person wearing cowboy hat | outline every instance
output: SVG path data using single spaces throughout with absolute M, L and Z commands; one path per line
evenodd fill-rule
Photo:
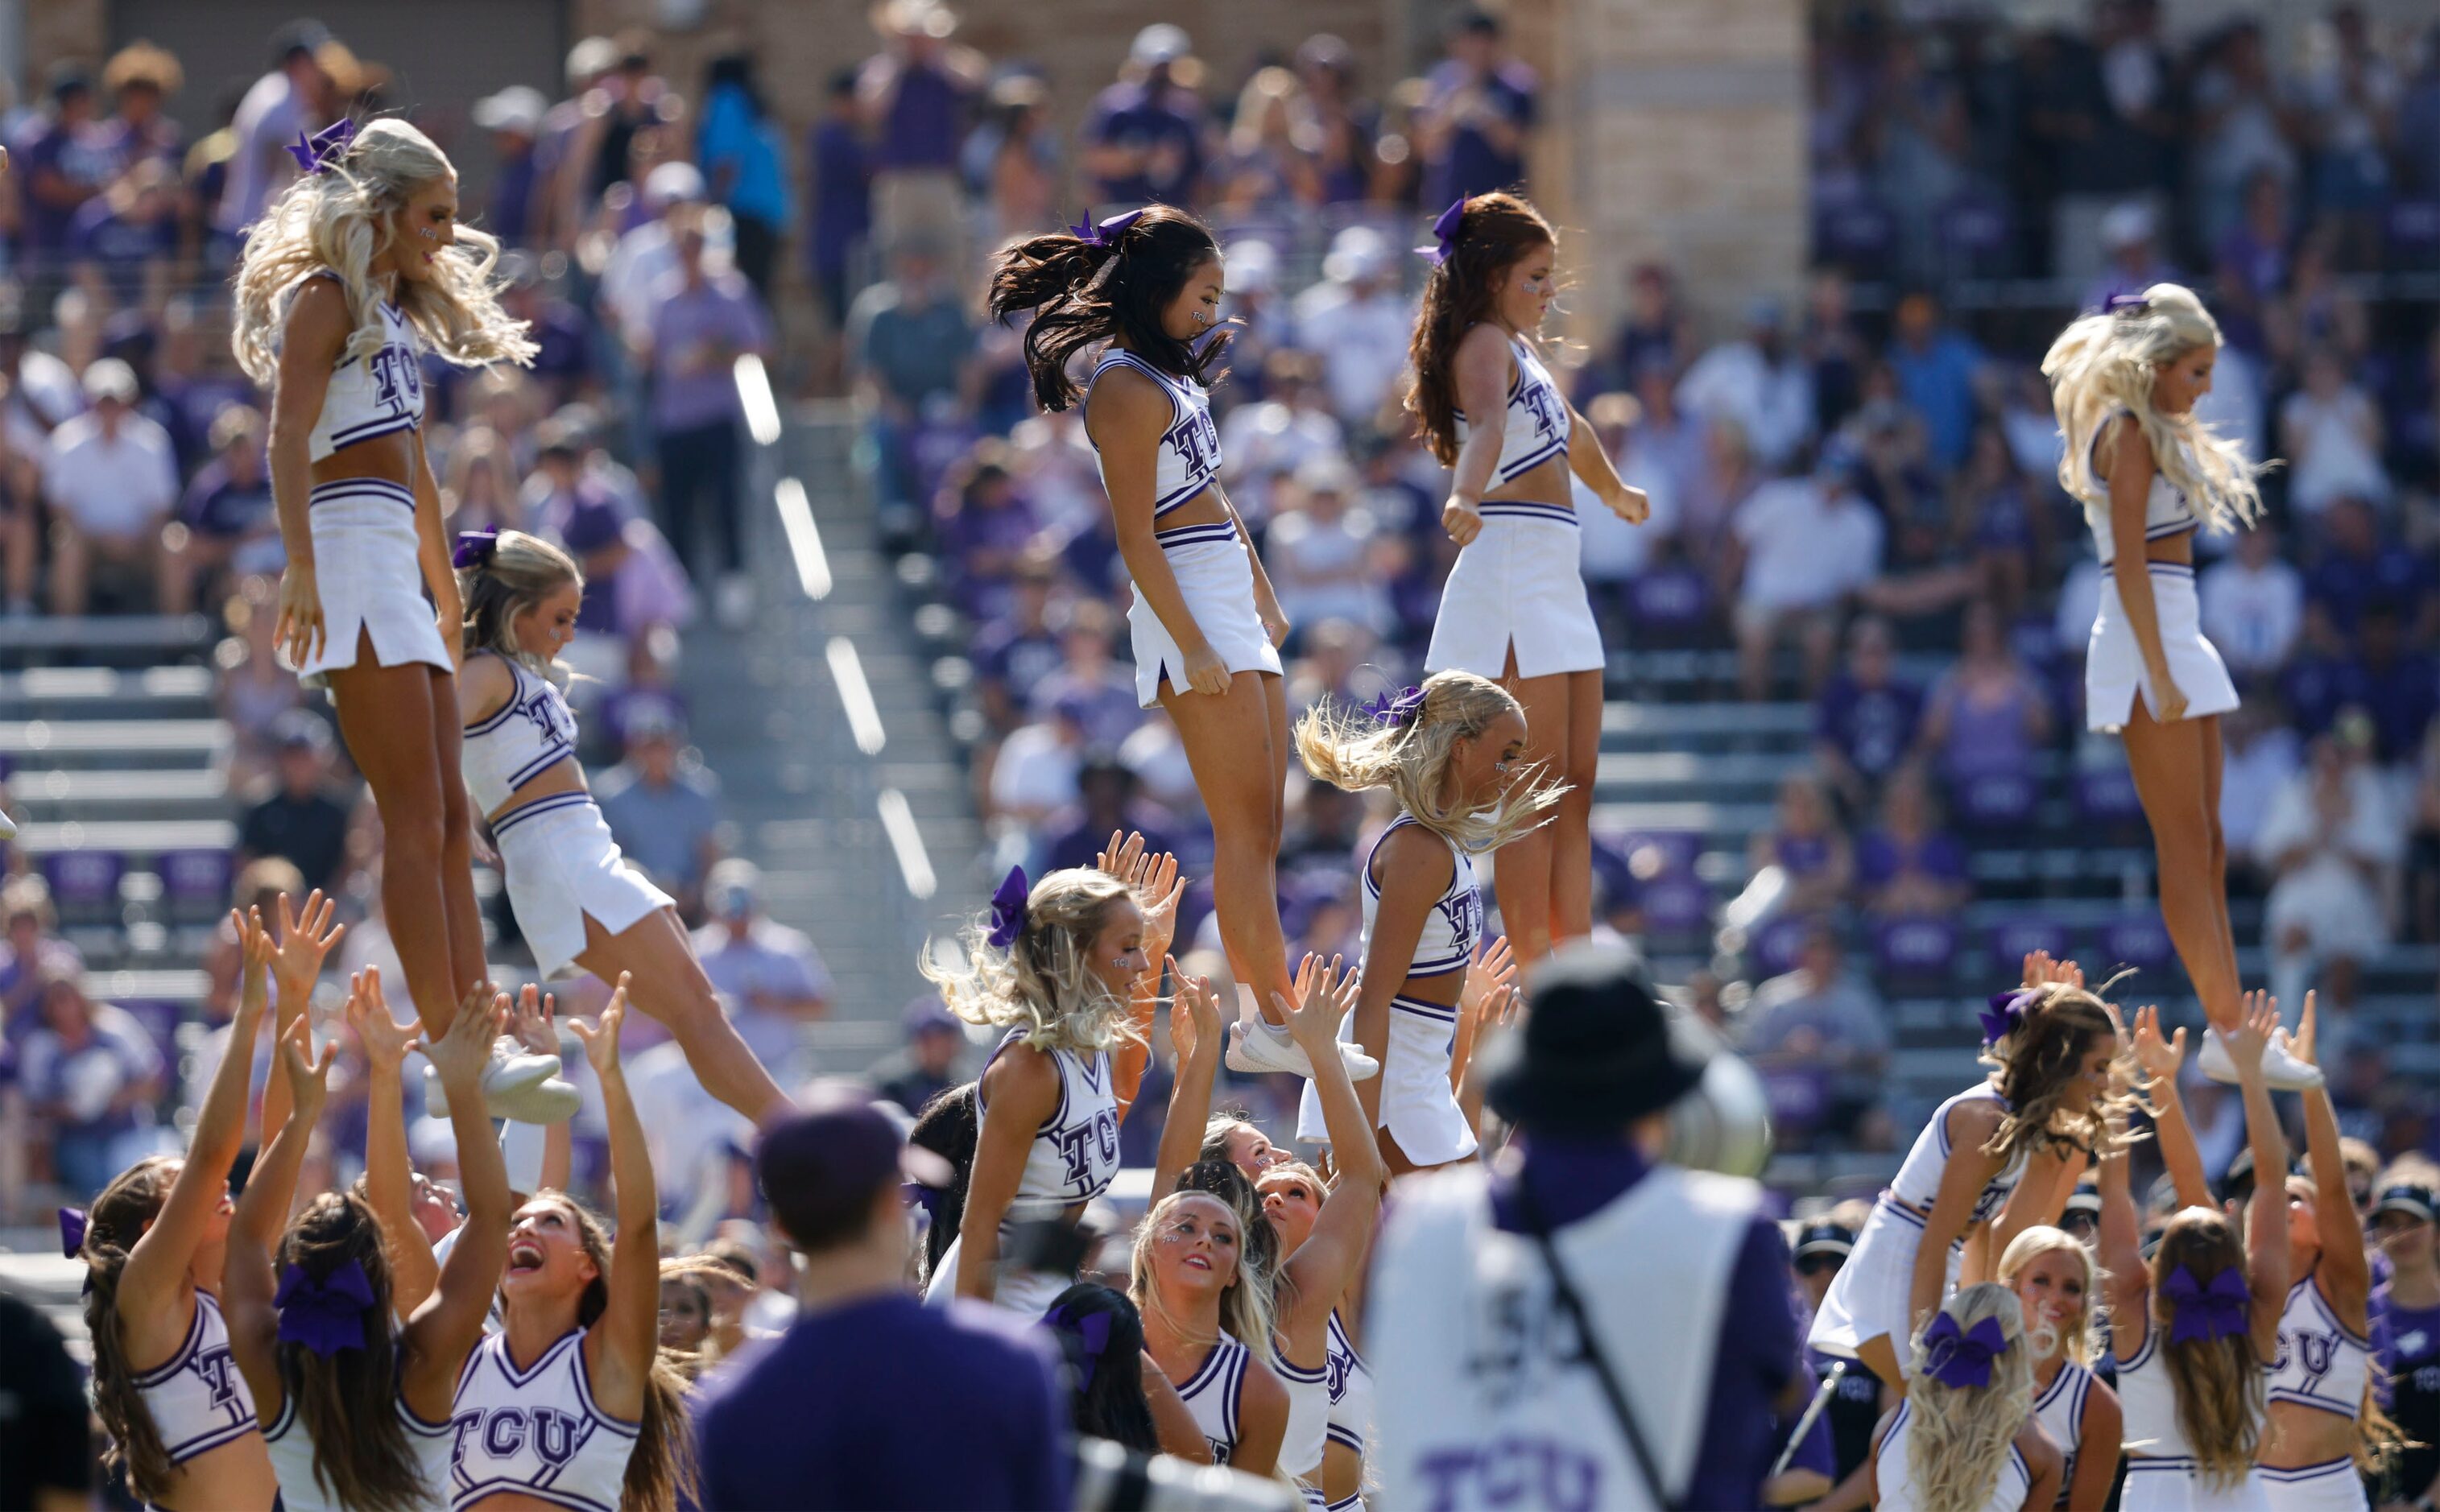
M 1705 1081 L 1717 1046 L 1709 1030 L 1655 996 L 1638 955 L 1621 945 L 1583 943 L 1555 952 L 1534 979 L 1524 1030 L 1485 1048 L 1487 1102 L 1518 1134 L 1492 1165 L 1453 1167 L 1408 1184 L 1379 1243 L 1370 1325 L 1381 1449 L 1376 1458 L 1386 1505 L 1577 1504 L 1619 1508 L 1758 1506 L 1774 1411 L 1800 1411 L 1814 1379 L 1800 1362 L 1786 1245 L 1753 1182 L 1688 1170 L 1664 1162 L 1673 1107 Z
M 914 237 L 957 243 L 963 231 L 963 192 L 957 167 L 969 106 L 986 82 L 987 63 L 974 49 L 951 43 L 960 18 L 938 0 L 888 0 L 872 11 L 872 24 L 887 46 L 858 68 L 856 85 L 858 111 L 871 146 L 871 209 L 875 242 L 890 246 Z

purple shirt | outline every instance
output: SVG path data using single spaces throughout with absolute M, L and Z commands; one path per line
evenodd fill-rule
M 46 204 L 35 195 L 31 185 L 37 176 L 54 170 L 90 194 L 97 193 L 111 178 L 112 164 L 108 149 L 96 127 L 66 128 L 48 116 L 37 116 L 11 150 L 10 170 L 26 187 L 22 191 L 25 245 L 29 252 L 58 254 L 66 251 L 72 220 L 81 205 L 63 206 Z
M 866 65 L 870 68 L 895 68 L 894 91 L 879 126 L 871 161 L 876 169 L 951 169 L 956 165 L 969 89 L 962 81 L 940 67 L 877 58 Z
M 1865 835 L 1857 845 L 1857 876 L 1862 884 L 1873 889 L 1884 886 L 1903 876 L 1918 875 L 1944 881 L 1963 881 L 1966 874 L 1965 857 L 1956 839 L 1942 833 L 1929 834 L 1909 845 L 1887 832 L 1875 830 Z
M 1054 1350 L 1036 1330 L 975 1304 L 929 1310 L 910 1296 L 890 1293 L 803 1315 L 779 1339 L 754 1344 L 706 1378 L 698 1388 L 694 1411 L 705 1512 L 745 1512 L 748 1509 L 1065 1509 L 1069 1503 L 1068 1401 L 1053 1374 Z
M 663 433 L 694 430 L 737 418 L 742 412 L 729 362 L 698 363 L 699 353 L 708 346 L 724 345 L 737 351 L 762 348 L 770 340 L 766 319 L 744 278 L 732 273 L 708 276 L 693 288 L 676 279 L 664 289 L 652 315 L 654 395 L 652 408 L 655 426 Z
M 1191 204 L 1203 168 L 1203 114 L 1200 100 L 1191 91 L 1173 85 L 1155 93 L 1146 82 L 1122 81 L 1107 87 L 1094 99 L 1084 133 L 1087 142 L 1119 146 L 1146 153 L 1140 168 L 1124 176 L 1096 181 L 1095 204 Z
M 1717 1509 L 1757 1509 L 1764 1474 L 1776 1452 L 1774 1403 L 1792 1379 L 1805 1372 L 1789 1282 L 1790 1259 L 1777 1223 L 1758 1211 L 1735 1260 L 1723 1307 L 1703 1433 L 1693 1476 L 1681 1501 L 1686 1506 Z M 1647 1174 L 1651 1165 L 1624 1140 L 1539 1135 L 1518 1139 L 1521 1163 L 1495 1166 L 1491 1194 L 1494 1219 L 1503 1231 L 1530 1233 L 1519 1213 L 1517 1189 L 1528 1183 L 1546 1220 L 1556 1229 L 1583 1220 L 1621 1198 Z
M 116 299 L 131 303 L 143 295 L 147 268 L 154 262 L 169 262 L 176 254 L 177 226 L 174 215 L 164 215 L 149 222 L 114 214 L 106 196 L 98 195 L 86 202 L 70 220 L 67 246 L 72 262 L 94 261 Z
M 1837 748 L 1858 774 L 1874 780 L 1887 775 L 1902 762 L 1913 742 L 1922 709 L 1922 694 L 1912 686 L 1897 682 L 1868 687 L 1842 671 L 1826 684 L 1816 705 L 1815 738 Z

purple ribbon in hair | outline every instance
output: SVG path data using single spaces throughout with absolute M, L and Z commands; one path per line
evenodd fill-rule
M 1395 694 L 1385 693 L 1362 705 L 1364 710 L 1375 722 L 1402 728 L 1407 721 L 1423 709 L 1427 696 L 1421 687 L 1411 685 Z
M 1069 232 L 1089 245 L 1101 248 L 1114 248 L 1124 232 L 1137 222 L 1145 212 L 1139 208 L 1106 218 L 1097 223 L 1085 219 L 1068 228 Z
M 296 1342 L 325 1359 L 345 1350 L 366 1348 L 368 1315 L 377 1300 L 361 1262 L 350 1259 L 317 1281 L 295 1262 L 285 1267 L 274 1301 L 279 1316 L 277 1339 Z
M 1968 1328 L 1962 1328 L 1953 1316 L 1944 1312 L 1929 1325 L 1924 1336 L 1925 1368 L 1932 1379 L 1952 1389 L 1985 1389 L 1990 1385 L 1995 1360 L 2012 1347 L 1998 1318 L 1985 1317 Z
M 1437 243 L 1433 246 L 1413 248 L 1416 255 L 1428 257 L 1436 267 L 1444 264 L 1453 254 L 1460 235 L 1467 203 L 1465 196 L 1460 196 L 1434 222 L 1432 229 Z
M 1068 1307 L 1053 1308 L 1044 1320 L 1055 1326 L 1071 1327 L 1083 1344 L 1083 1368 L 1078 1389 L 1089 1389 L 1100 1360 L 1107 1350 L 1112 1327 L 1112 1314 L 1106 1310 L 1091 1312 L 1079 1319 Z
M 453 565 L 461 570 L 488 564 L 496 551 L 498 532 L 495 528 L 458 532 L 452 557 Z
M 2034 988 L 2021 988 L 2011 991 L 1992 994 L 1985 1008 L 1978 1012 L 1985 1042 L 1995 1044 L 2021 1026 L 2027 1011 L 2037 998 Z
M 2251 1292 L 2247 1280 L 2237 1266 L 2223 1267 L 2207 1284 L 2199 1282 L 2189 1268 L 2180 1264 L 2161 1284 L 2161 1296 L 2173 1307 L 2168 1343 L 2175 1344 L 2199 1340 L 2207 1343 L 2246 1331 L 2250 1325 Z
M 2103 312 L 2109 315 L 2147 313 L 2150 308 L 2149 301 L 2141 294 L 2116 294 L 2108 296 L 2104 302 Z
M 341 158 L 352 140 L 357 128 L 352 120 L 344 117 L 309 137 L 300 130 L 296 143 L 284 149 L 296 160 L 301 171 L 308 174 L 318 174 L 325 171 Z
M 993 897 L 991 905 L 993 923 L 987 936 L 988 942 L 996 949 L 1007 950 L 1014 945 L 1026 927 L 1030 883 L 1021 865 L 1013 866 Z
M 63 1206 L 57 1210 L 63 1254 L 65 1258 L 75 1259 L 81 1255 L 88 1226 L 88 1217 L 84 1211 L 74 1207 Z

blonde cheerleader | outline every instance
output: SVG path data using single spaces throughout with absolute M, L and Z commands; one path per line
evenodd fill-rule
M 482 929 L 472 884 L 470 820 L 459 768 L 453 649 L 461 609 L 422 434 L 422 356 L 426 348 L 459 365 L 530 362 L 537 347 L 496 302 L 494 239 L 459 224 L 457 173 L 434 142 L 404 120 L 380 119 L 359 128 L 345 120 L 290 149 L 305 171 L 249 231 L 236 284 L 233 350 L 248 377 L 273 389 L 269 471 L 286 558 L 277 637 L 307 685 L 328 689 L 351 757 L 366 776 L 383 822 L 383 906 L 420 1019 L 432 1035 L 445 1033 L 461 995 L 485 976 Z M 556 1069 L 545 1057 L 503 1057 L 483 1080 L 487 1096 L 515 1099 Z
M 2226 846 L 2220 827 L 2220 716 L 2237 708 L 2238 697 L 2220 656 L 2200 631 L 2192 538 L 2202 525 L 2225 532 L 2253 524 L 2262 510 L 2253 470 L 2237 445 L 2195 418 L 2194 403 L 2210 390 L 2221 331 L 2195 294 L 2181 286 L 2161 283 L 2073 322 L 2055 340 L 2043 362 L 2065 445 L 2058 476 L 2064 489 L 2081 502 L 2106 578 L 2088 647 L 2086 699 L 2089 729 L 2123 734 L 2139 797 L 2156 842 L 2162 916 L 2215 1032 L 2202 1048 L 2200 1067 L 2217 1081 L 2234 1078 L 2220 1039 L 2239 1023 L 2241 988 L 2225 893 Z M 2320 1079 L 2275 1043 L 2263 1062 L 2270 1086 L 2293 1089 Z
M 1519 699 L 1531 735 L 1524 758 L 1552 774 L 1564 791 L 1553 825 L 1506 838 L 1496 878 L 1506 933 L 1528 969 L 1559 943 L 1590 934 L 1590 808 L 1599 740 L 1604 653 L 1580 571 L 1581 533 L 1572 501 L 1570 473 L 1630 525 L 1649 516 L 1645 494 L 1622 483 L 1587 422 L 1564 400 L 1538 353 L 1536 336 L 1557 290 L 1555 232 L 1530 202 L 1497 191 L 1457 201 L 1435 222 L 1436 246 L 1417 249 L 1432 258 L 1410 343 L 1412 384 L 1406 403 L 1437 460 L 1455 471 L 1442 523 L 1462 550 L 1444 591 L 1425 665 L 1427 671 L 1461 670 L 1498 680 Z
M 1907 1397 L 1877 1427 L 1871 1467 L 1874 1503 L 1885 1512 L 2049 1512 L 2061 1483 L 2061 1455 L 2035 1415 L 2022 1307 L 2015 1293 L 1999 1284 L 1982 1283 L 1954 1292 L 1914 1341 Z
M 2103 1310 L 2097 1298 L 2098 1270 L 2090 1250 L 2060 1229 L 2039 1224 L 2018 1234 L 2000 1259 L 1996 1279 L 2016 1293 L 2021 1305 L 2032 1380 L 2032 1411 L 2063 1459 L 2056 1506 L 2071 1512 L 2101 1512 L 2114 1479 L 2123 1419 L 2115 1392 L 2091 1369 L 2101 1345 Z

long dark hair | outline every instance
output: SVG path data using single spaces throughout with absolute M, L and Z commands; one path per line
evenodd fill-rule
M 1122 1292 L 1096 1283 L 1078 1283 L 1062 1291 L 1042 1320 L 1057 1339 L 1071 1373 L 1070 1414 L 1072 1426 L 1079 1434 L 1106 1439 L 1147 1453 L 1159 1453 L 1157 1430 L 1142 1385 L 1141 1361 L 1145 1342 L 1140 1314 L 1133 1302 Z M 1084 1334 L 1088 1320 L 1105 1316 L 1108 1320 L 1098 1350 L 1088 1343 Z
M 1444 466 L 1454 466 L 1458 454 L 1452 366 L 1459 344 L 1471 327 L 1488 320 L 1498 287 L 1498 276 L 1536 247 L 1556 244 L 1555 231 L 1527 200 L 1503 192 L 1492 192 L 1468 198 L 1450 253 L 1426 276 L 1409 346 L 1409 360 L 1414 376 L 1404 407 L 1412 414 L 1432 454 Z
M 314 1446 L 314 1479 L 333 1503 L 365 1512 L 411 1512 L 433 1500 L 398 1414 L 396 1344 L 388 1325 L 392 1299 L 390 1271 L 379 1221 L 368 1203 L 350 1193 L 327 1192 L 317 1196 L 284 1234 L 275 1261 L 281 1275 L 292 1264 L 318 1281 L 351 1261 L 361 1266 L 373 1292 L 363 1346 L 322 1357 L 296 1341 L 283 1340 L 275 1345 L 278 1373 L 298 1422 Z
M 105 1471 L 123 1472 L 134 1495 L 150 1504 L 164 1502 L 172 1490 L 177 1469 L 138 1391 L 118 1324 L 116 1290 L 133 1248 L 166 1202 L 181 1164 L 173 1157 L 154 1155 L 131 1165 L 109 1183 L 91 1204 L 81 1256 L 87 1266 L 89 1282 L 82 1306 L 92 1347 L 95 1408 L 111 1440 L 103 1460 Z
M 949 1163 L 955 1175 L 950 1185 L 931 1194 L 931 1222 L 925 1237 L 924 1276 L 929 1279 L 959 1235 L 979 1133 L 979 1113 L 976 1099 L 977 1084 L 970 1081 L 936 1095 L 923 1111 L 908 1135 L 909 1144 L 930 1150 Z
M 1024 311 L 1036 311 L 1023 340 L 1024 355 L 1039 403 L 1050 412 L 1068 409 L 1080 396 L 1066 365 L 1078 350 L 1096 342 L 1121 336 L 1132 352 L 1164 372 L 1209 386 L 1220 376 L 1213 367 L 1230 337 L 1225 330 L 1192 344 L 1166 335 L 1159 314 L 1178 294 L 1194 270 L 1221 254 L 1211 231 L 1186 211 L 1156 204 L 1103 243 L 1061 231 L 1010 243 L 996 258 L 987 296 L 987 311 L 998 321 Z

